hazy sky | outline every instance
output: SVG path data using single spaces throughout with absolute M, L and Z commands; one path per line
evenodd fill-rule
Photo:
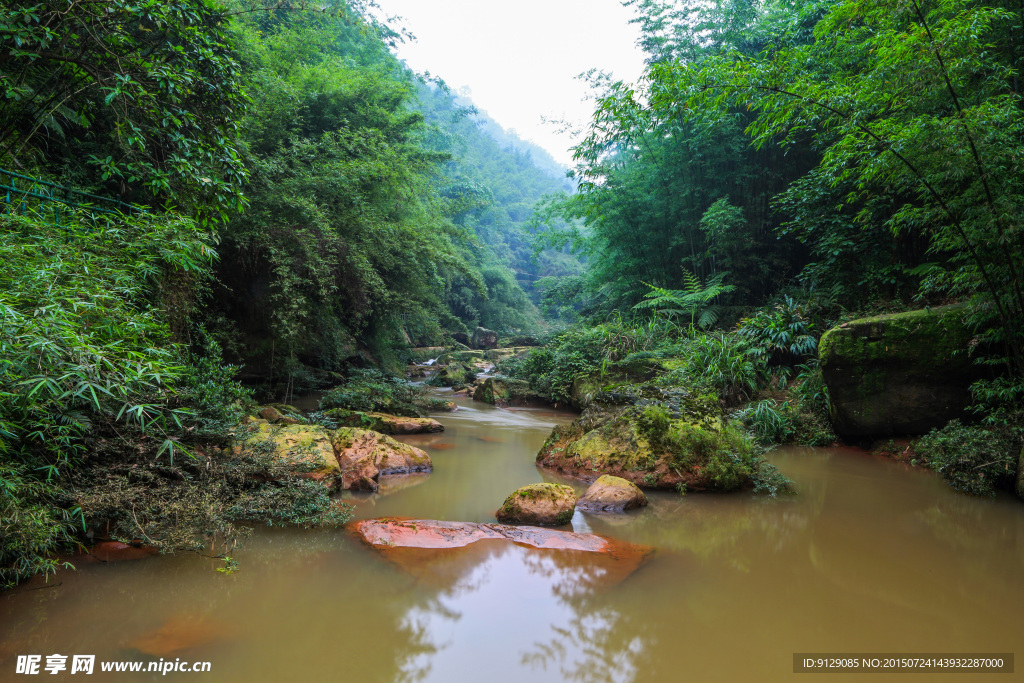
M 468 86 L 473 102 L 503 126 L 547 149 L 560 163 L 571 164 L 571 136 L 557 133 L 557 125 L 542 123 L 542 117 L 585 123 L 592 112 L 592 102 L 583 100 L 589 89 L 575 76 L 592 68 L 610 71 L 617 78 L 635 83 L 643 69 L 643 53 L 635 46 L 639 30 L 629 22 L 633 12 L 614 0 L 377 0 L 384 13 L 404 17 L 402 24 L 418 38 L 399 47 L 399 54 L 414 70 L 440 76 L 455 90 Z

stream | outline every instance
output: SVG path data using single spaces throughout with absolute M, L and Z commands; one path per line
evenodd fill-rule
M 211 662 L 211 673 L 95 673 L 118 681 L 187 679 L 224 682 L 391 681 L 456 683 L 482 681 L 791 681 L 794 652 L 1013 652 L 1024 640 L 1024 505 L 1009 496 L 981 500 L 953 492 L 936 474 L 850 448 L 778 448 L 768 458 L 795 483 L 798 495 L 772 499 L 751 493 L 703 494 L 649 493 L 649 507 L 618 516 L 575 515 L 573 528 L 652 546 L 657 552 L 644 567 L 617 585 L 596 590 L 581 581 L 585 567 L 518 546 L 481 544 L 432 569 L 429 579 L 415 578 L 341 530 L 258 529 L 235 555 L 240 570 L 228 575 L 213 571 L 224 563 L 186 554 L 119 563 L 83 565 L 78 572 L 63 572 L 45 588 L 35 582 L 0 597 L 0 681 L 33 680 L 14 673 L 17 654 L 95 654 L 98 660 L 180 659 Z M 459 397 L 459 411 L 433 415 L 447 427 L 444 433 L 401 437 L 432 455 L 434 473 L 387 479 L 378 494 L 344 494 L 360 518 L 391 516 L 487 523 L 514 488 L 543 480 L 585 486 L 537 471 L 533 459 L 553 426 L 570 421 L 574 415 L 550 409 L 500 409 Z M 1019 674 L 996 676 L 954 674 L 940 680 L 1014 680 Z M 895 681 L 934 680 L 930 674 L 900 674 Z M 827 675 L 807 674 L 799 680 L 834 680 Z

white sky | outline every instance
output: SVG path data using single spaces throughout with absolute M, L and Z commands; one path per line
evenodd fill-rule
M 629 22 L 633 12 L 614 0 L 377 0 L 381 10 L 388 16 L 399 15 L 405 20 L 400 23 L 416 36 L 416 41 L 399 46 L 398 54 L 416 71 L 440 76 L 454 91 L 468 86 L 473 103 L 504 127 L 548 150 L 557 161 L 570 166 L 572 138 L 568 133 L 559 133 L 556 124 L 542 122 L 542 118 L 567 120 L 579 126 L 589 120 L 594 103 L 584 100 L 589 88 L 576 75 L 594 68 L 611 72 L 616 79 L 636 83 L 643 70 L 643 53 L 635 46 L 640 31 Z

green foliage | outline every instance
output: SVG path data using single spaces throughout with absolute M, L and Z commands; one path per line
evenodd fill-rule
M 251 393 L 236 380 L 237 367 L 223 364 L 220 346 L 200 327 L 196 331 L 198 352 L 191 352 L 179 388 L 179 400 L 190 407 L 194 415 L 183 422 L 184 426 L 193 438 L 217 438 L 229 432 L 245 415 L 252 402 Z
M 606 328 L 572 328 L 553 338 L 545 347 L 532 350 L 524 360 L 507 360 L 498 364 L 498 371 L 509 376 L 527 381 L 532 389 L 555 403 L 570 401 L 572 384 L 576 379 L 588 376 L 600 370 L 605 359 Z
M 752 403 L 735 412 L 732 417 L 746 425 L 761 444 L 766 445 L 791 443 L 810 446 L 825 446 L 833 444 L 837 439 L 831 429 L 827 414 L 816 412 L 803 404 L 771 399 L 763 399 Z
M 165 552 L 210 550 L 221 555 L 229 553 L 250 534 L 248 523 L 262 522 L 272 526 L 288 525 L 315 526 L 344 524 L 351 516 L 351 508 L 333 499 L 328 489 L 318 482 L 301 478 L 303 468 L 282 462 L 267 450 L 247 449 L 237 455 L 230 449 L 213 448 L 205 457 L 180 461 L 173 465 L 156 463 L 128 452 L 123 445 L 104 440 L 94 443 L 89 455 L 73 473 L 76 496 L 86 516 L 101 523 L 100 532 L 123 541 L 141 539 L 147 545 Z
M 424 389 L 399 378 L 374 369 L 353 369 L 345 382 L 325 393 L 320 402 L 321 410 L 342 409 L 363 412 L 383 412 L 397 415 L 417 417 L 423 412 L 417 405 L 423 400 Z
M 16 450 L 26 457 L 42 457 L 55 474 L 80 448 L 77 440 L 96 421 L 120 422 L 139 431 L 165 434 L 181 425 L 188 412 L 178 408 L 177 386 L 186 373 L 182 348 L 172 342 L 171 319 L 158 304 L 172 302 L 185 311 L 192 305 L 190 291 L 209 276 L 213 255 L 209 237 L 188 220 L 176 216 L 131 218 L 121 222 L 69 226 L 68 231 L 20 217 L 6 216 L 0 222 L 4 235 L 0 255 L 7 266 L 0 275 L 0 381 L 7 399 L 1 408 Z M 166 440 L 163 449 L 173 456 L 174 441 Z
M 653 444 L 659 444 L 664 440 L 668 432 L 671 420 L 671 416 L 668 411 L 664 406 L 655 404 L 644 407 L 637 419 L 637 423 L 641 431 L 650 439 Z
M 190 366 L 190 354 L 175 339 L 173 330 L 192 309 L 197 291 L 210 275 L 214 255 L 211 237 L 192 221 L 173 214 L 93 221 L 84 219 L 59 228 L 31 217 L 9 215 L 0 216 L 0 260 L 6 265 L 0 272 L 0 477 L 4 491 L 4 519 L 13 521 L 0 542 L 5 584 L 16 581 L 35 571 L 53 571 L 52 551 L 73 537 L 72 519 L 88 513 L 73 512 L 68 480 L 98 434 L 107 434 L 135 452 L 171 466 L 190 455 L 189 443 L 206 430 L 205 419 L 232 421 L 246 395 L 231 378 L 232 370 L 219 368 L 215 352 Z
M 8 2 L 0 11 L 0 47 L 3 53 L 0 88 L 0 157 L 63 156 L 78 165 L 85 156 L 102 178 L 133 194 L 190 208 L 197 205 L 205 207 L 209 215 L 222 218 L 242 205 L 241 186 L 247 173 L 235 148 L 235 131 L 246 100 L 239 76 L 239 65 L 228 35 L 223 9 L 205 0 L 173 0 L 157 3 L 141 0 L 110 0 L 106 2 Z
M 1019 428 L 971 426 L 961 424 L 959 420 L 953 420 L 947 426 L 933 431 L 916 442 L 915 451 L 926 459 L 929 467 L 940 473 L 953 488 L 973 495 L 992 496 L 997 488 L 1006 488 L 1010 486 L 1017 471 L 1018 462 L 1024 441 L 1024 435 Z
M 788 402 L 778 404 L 771 399 L 754 402 L 736 416 L 746 422 L 760 442 L 766 444 L 790 442 L 794 435 L 793 420 L 791 415 L 792 411 Z
M 765 493 L 774 499 L 778 493 L 795 493 L 793 486 L 794 482 L 781 473 L 775 466 L 762 458 L 755 464 L 752 479 L 754 483 L 754 493 Z
M 790 7 L 774 3 L 756 6 L 714 2 L 686 8 L 652 0 L 638 0 L 634 5 L 644 34 L 641 41 L 650 51 L 648 75 L 638 85 L 614 81 L 602 74 L 590 74 L 597 104 L 591 123 L 574 151 L 580 193 L 551 207 L 569 225 L 561 231 L 562 240 L 588 257 L 590 295 L 599 298 L 604 311 L 633 307 L 654 286 L 669 291 L 687 291 L 690 286 L 682 274 L 690 273 L 705 283 L 718 273 L 730 271 L 730 291 L 718 304 L 759 304 L 775 291 L 803 260 L 792 238 L 779 239 L 774 231 L 783 219 L 771 209 L 771 198 L 815 163 L 817 154 L 806 146 L 791 150 L 750 148 L 743 132 L 752 115 L 742 108 L 727 112 L 687 109 L 667 94 L 659 66 L 673 64 L 676 54 L 683 64 L 698 65 L 734 48 L 751 57 L 783 26 L 807 23 Z
M 55 556 L 58 551 L 69 546 L 73 542 L 75 527 L 82 523 L 68 508 L 60 505 L 68 502 L 59 489 L 52 483 L 42 480 L 25 465 L 9 461 L 4 449 L 0 448 L 0 550 L 0 590 L 11 588 L 20 581 L 37 574 L 50 575 L 59 568 L 60 563 Z
M 723 294 L 733 291 L 735 287 L 731 285 L 722 285 L 726 272 L 717 273 L 704 282 L 688 271 L 684 271 L 684 280 L 687 287 L 683 290 L 669 290 L 649 284 L 651 291 L 646 294 L 644 300 L 634 305 L 634 309 L 653 309 L 655 313 L 678 323 L 681 317 L 688 314 L 691 328 L 695 325 L 705 330 L 715 325 L 719 320 L 720 308 L 710 303 Z
M 794 381 L 793 392 L 797 397 L 800 409 L 820 417 L 827 422 L 830 406 L 827 385 L 826 387 L 819 363 L 815 359 L 798 367 L 799 373 Z
M 689 468 L 699 464 L 703 476 L 714 482 L 716 490 L 728 491 L 740 489 L 751 481 L 761 459 L 761 451 L 742 431 L 732 424 L 726 425 L 720 430 L 708 429 L 679 419 L 671 424 L 663 440 L 666 448 L 675 455 L 674 463 L 680 468 Z
M 832 254 L 848 260 L 865 251 L 862 239 L 853 237 L 856 224 L 884 225 L 892 235 L 914 235 L 916 243 L 872 245 L 900 261 L 888 277 L 894 285 L 904 276 L 907 251 L 920 260 L 924 246 L 934 258 L 927 271 L 912 272 L 943 293 L 974 297 L 975 309 L 998 323 L 991 337 L 1006 349 L 1006 360 L 1014 375 L 1023 372 L 1024 289 L 1020 286 L 1022 234 L 1015 218 L 1024 199 L 1024 186 L 1014 170 L 1024 152 L 1024 111 L 1020 107 L 1016 81 L 1021 64 L 1010 14 L 998 6 L 984 6 L 960 0 L 939 0 L 894 8 L 890 3 L 847 1 L 830 6 L 815 27 L 811 40 L 787 46 L 783 38 L 756 58 L 734 53 L 700 62 L 654 65 L 649 76 L 661 91 L 649 97 L 653 110 L 701 112 L 700 117 L 721 115 L 742 107 L 758 114 L 747 127 L 756 145 L 800 147 L 809 140 L 824 153 L 811 179 L 791 189 L 786 205 L 805 209 L 815 233 L 834 248 Z M 837 208 L 845 214 L 838 222 L 827 219 Z
M 777 364 L 802 360 L 814 355 L 817 348 L 817 340 L 815 326 L 804 305 L 798 304 L 792 297 L 784 296 L 781 302 L 770 308 L 766 307 L 758 310 L 754 316 L 742 320 L 738 326 L 738 334 L 750 339 L 752 352 L 759 357 L 766 357 L 769 361 Z
M 304 14 L 283 19 L 253 15 L 236 27 L 246 64 L 245 81 L 263 94 L 244 120 L 247 165 L 251 168 L 250 211 L 231 220 L 224 230 L 222 282 L 233 291 L 258 292 L 253 300 L 237 302 L 225 292 L 218 297 L 225 317 L 237 321 L 241 333 L 262 342 L 248 345 L 254 361 L 269 368 L 270 374 L 295 376 L 301 364 L 337 371 L 364 345 L 384 364 L 404 342 L 403 331 L 427 342 L 441 341 L 445 289 L 458 276 L 480 289 L 484 284 L 459 247 L 469 236 L 450 222 L 432 178 L 447 156 L 430 152 L 423 144 L 423 116 L 409 110 L 415 90 L 411 80 L 360 17 L 351 14 L 338 18 Z
M 975 403 L 970 409 L 977 414 L 981 415 L 985 423 L 994 425 L 1005 424 L 1013 424 L 1019 415 L 1024 414 L 1024 380 L 1016 377 L 998 377 L 993 379 L 977 381 L 970 389 Z
M 680 366 L 657 381 L 667 385 L 685 385 L 695 383 L 716 388 L 727 403 L 736 404 L 753 395 L 766 379 L 766 364 L 764 358 L 752 350 L 750 343 L 736 335 L 723 333 L 700 333 L 679 341 L 673 353 L 682 359 Z

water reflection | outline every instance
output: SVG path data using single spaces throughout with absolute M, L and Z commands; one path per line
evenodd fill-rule
M 593 553 L 531 549 L 501 541 L 479 541 L 459 550 L 436 551 L 426 570 L 417 573 L 423 584 L 437 591 L 430 599 L 418 601 L 401 619 L 399 628 L 416 646 L 416 651 L 400 657 L 400 681 L 479 681 L 484 671 L 488 681 L 519 680 L 526 674 L 531 681 L 604 681 L 622 683 L 634 680 L 638 671 L 637 660 L 644 652 L 643 637 L 622 638 L 622 616 L 604 600 L 593 602 L 597 589 L 615 578 L 609 564 Z M 523 665 L 532 671 L 522 672 Z

